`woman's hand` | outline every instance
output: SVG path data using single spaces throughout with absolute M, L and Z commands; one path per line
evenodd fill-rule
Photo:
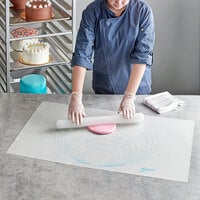
M 85 114 L 84 107 L 82 103 L 82 93 L 76 92 L 72 92 L 70 101 L 68 109 L 68 119 L 69 119 L 74 123 L 77 125 L 79 125 L 83 123 L 83 117 L 87 116 Z
M 118 113 L 122 112 L 124 118 L 125 118 L 129 119 L 133 117 L 135 113 L 135 105 L 134 101 L 135 99 L 135 95 L 131 93 L 125 92 L 125 93 L 121 102 L 120 105 Z

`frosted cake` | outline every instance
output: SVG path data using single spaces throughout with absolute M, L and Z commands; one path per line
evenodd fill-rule
M 20 38 L 25 37 L 34 36 L 38 35 L 38 33 L 37 29 L 25 27 L 22 27 L 15 29 L 11 31 L 12 36 L 15 38 Z M 28 39 L 12 41 L 11 44 L 12 48 L 16 51 L 23 51 L 23 47 L 27 44 L 37 42 L 38 40 L 38 38 L 34 38 L 32 39 Z
M 44 42 L 38 42 L 36 43 L 28 44 L 24 46 L 22 54 L 21 61 L 22 62 L 25 64 L 33 65 L 37 65 L 44 64 L 49 62 L 49 51 L 50 45 L 48 43 Z
M 28 0 L 25 6 L 25 16 L 26 20 L 30 21 L 39 20 L 44 20 L 51 19 L 52 17 L 52 4 L 50 0 Z

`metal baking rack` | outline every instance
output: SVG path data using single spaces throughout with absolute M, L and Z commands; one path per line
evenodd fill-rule
M 15 92 L 12 86 L 13 83 L 17 84 L 15 80 L 20 79 L 23 75 L 36 72 L 43 73 L 46 77 L 48 86 L 52 93 L 69 93 L 71 90 L 71 69 L 70 64 L 74 47 L 75 35 L 75 25 L 76 17 L 75 13 L 76 5 L 76 0 L 52 0 L 53 11 L 53 15 L 52 19 L 47 20 L 43 21 L 26 21 L 23 14 L 24 10 L 18 11 L 14 10 L 9 0 L 1 0 L 0 3 L 0 92 Z M 23 64 L 20 59 L 21 52 L 17 52 L 13 50 L 11 45 L 12 41 L 20 40 L 25 39 L 31 39 L 33 38 L 37 38 L 41 41 L 47 41 L 50 45 L 50 59 L 48 63 L 41 65 L 31 65 Z M 34 36 L 15 38 L 12 36 L 11 31 L 19 27 L 23 27 L 23 26 L 35 28 L 38 30 L 38 35 Z

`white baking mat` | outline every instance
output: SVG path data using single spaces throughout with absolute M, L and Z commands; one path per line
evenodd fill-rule
M 48 102 L 42 102 L 8 150 L 7 153 L 13 154 L 50 161 L 79 166 L 117 172 L 126 173 L 145 176 L 173 180 L 186 182 L 188 181 L 192 144 L 194 128 L 194 121 L 172 119 L 161 117 L 145 116 L 145 120 L 141 123 L 136 125 L 118 125 L 116 130 L 112 134 L 106 135 L 96 135 L 90 132 L 85 128 L 62 130 L 57 130 L 55 124 L 57 119 L 65 118 L 67 111 L 67 105 Z M 116 112 L 92 108 L 86 108 L 86 112 L 87 116 L 92 116 L 116 114 Z

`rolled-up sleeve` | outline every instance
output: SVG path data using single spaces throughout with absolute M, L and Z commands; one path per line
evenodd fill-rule
M 88 7 L 83 11 L 82 18 L 77 36 L 75 50 L 73 54 L 71 65 L 72 67 L 77 65 L 80 66 L 84 67 L 88 69 L 92 69 L 93 68 L 92 59 L 94 44 L 95 33 L 94 35 L 95 20 L 94 9 Z
M 139 29 L 137 38 L 135 43 L 134 48 L 131 53 L 130 57 L 131 61 L 131 63 L 136 63 L 143 64 L 152 65 L 153 59 L 153 50 L 155 39 L 155 30 L 154 19 L 153 14 L 151 9 L 148 5 L 144 5 L 141 10 L 140 15 Z

